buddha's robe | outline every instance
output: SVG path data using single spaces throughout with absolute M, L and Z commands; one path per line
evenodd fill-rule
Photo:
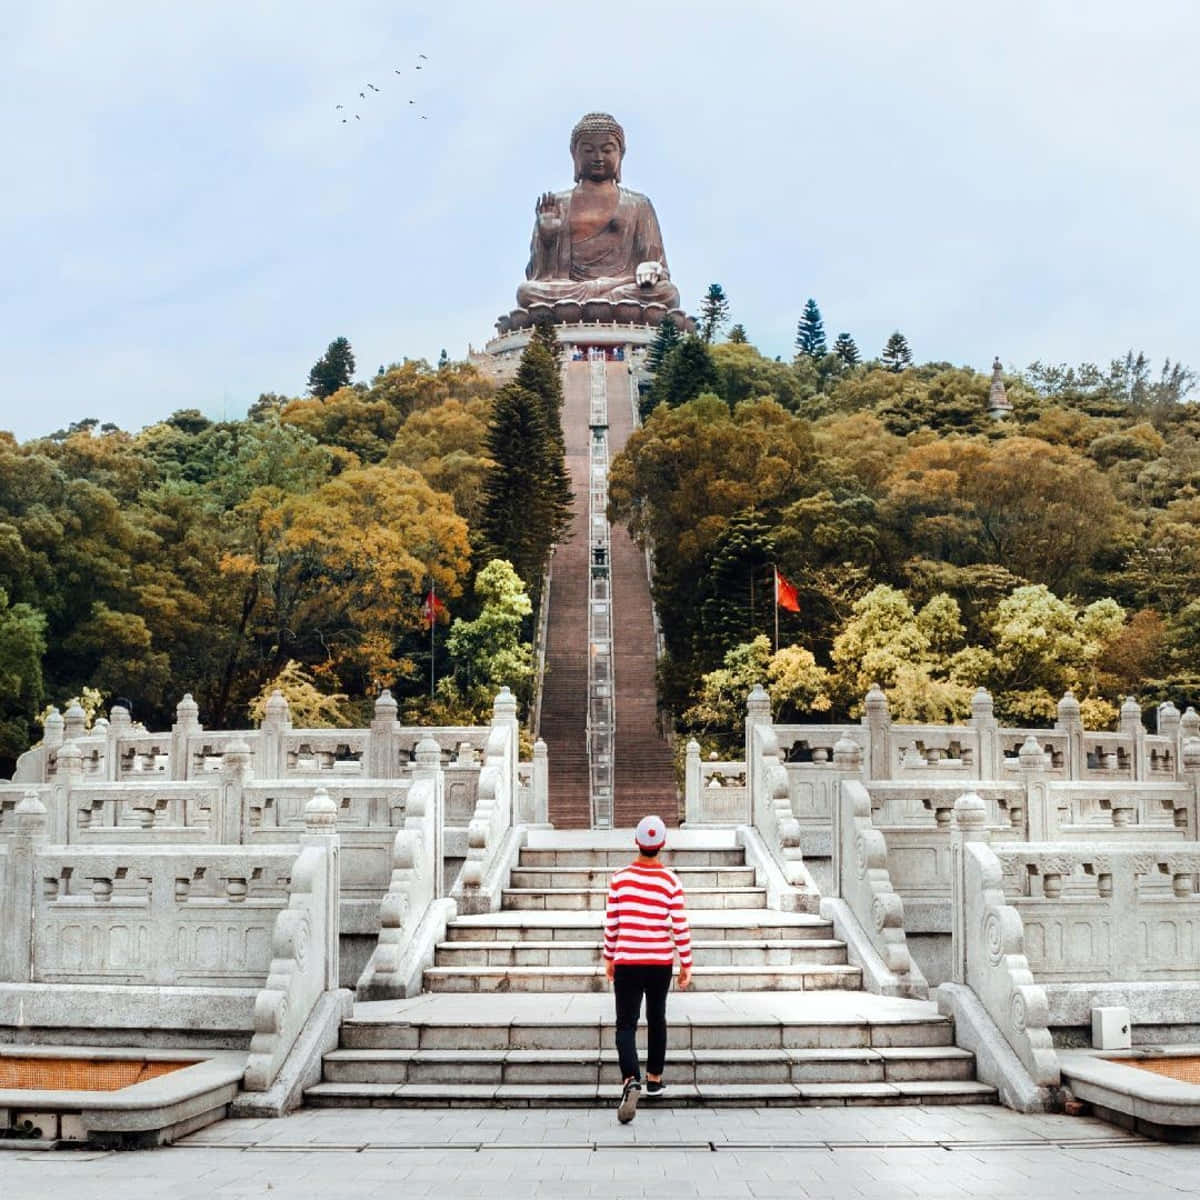
M 561 228 L 553 238 L 544 240 L 535 221 L 526 281 L 517 288 L 517 304 L 525 309 L 532 304 L 590 300 L 635 301 L 643 304 L 660 303 L 671 309 L 679 306 L 679 293 L 669 279 L 660 229 L 651 201 L 642 194 L 621 187 L 614 216 L 595 235 L 576 241 L 571 235 L 571 208 L 573 189 L 556 194 L 563 216 Z M 664 268 L 657 284 L 642 286 L 636 282 L 636 266 L 654 260 Z

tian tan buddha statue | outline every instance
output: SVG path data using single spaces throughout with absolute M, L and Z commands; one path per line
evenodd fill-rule
M 657 217 L 648 197 L 619 185 L 626 140 L 621 126 L 607 113 L 590 113 L 581 118 L 570 135 L 576 187 L 562 192 L 545 192 L 538 200 L 526 280 L 517 289 L 518 310 L 498 322 L 501 332 L 526 325 L 543 315 L 559 322 L 599 320 L 657 324 L 668 311 L 680 320 L 678 289 L 671 283 Z

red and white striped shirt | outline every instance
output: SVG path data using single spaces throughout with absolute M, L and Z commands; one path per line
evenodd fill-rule
M 672 965 L 677 949 L 681 967 L 690 967 L 692 962 L 690 932 L 686 914 L 683 888 L 675 874 L 667 868 L 659 865 L 648 866 L 635 863 L 612 874 L 608 890 L 604 931 L 604 958 L 625 965 Z

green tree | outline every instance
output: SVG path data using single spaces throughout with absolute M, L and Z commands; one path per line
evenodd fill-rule
M 308 379 L 308 389 L 312 395 L 321 398 L 331 396 L 341 388 L 348 386 L 352 380 L 355 367 L 355 361 L 349 341 L 344 337 L 340 336 L 330 343 L 325 353 L 311 368 Z
M 663 318 L 659 326 L 654 339 L 647 350 L 646 363 L 647 369 L 652 372 L 657 372 L 669 354 L 680 341 L 682 336 L 673 319 L 668 316 Z
M 748 338 L 747 333 L 743 324 L 737 323 L 731 329 L 728 338 L 729 343 L 740 345 L 748 344 Z
M 808 298 L 802 316 L 798 323 L 795 346 L 798 354 L 819 360 L 827 354 L 826 338 L 821 314 L 815 299 Z
M 846 366 L 854 366 L 860 362 L 860 353 L 852 336 L 847 332 L 840 332 L 837 337 L 834 344 L 833 351 Z
M 508 686 L 521 701 L 528 700 L 533 676 L 532 646 L 521 638 L 522 629 L 532 611 L 532 602 L 523 582 L 508 560 L 491 560 L 476 576 L 473 592 L 482 609 L 473 621 L 455 619 L 445 644 L 452 666 L 452 675 L 443 679 L 440 687 L 446 702 L 468 705 L 482 721 L 487 717 L 494 697 L 502 686 Z
M 46 646 L 45 638 L 46 620 L 41 612 L 24 602 L 10 606 L 7 594 L 0 588 L 0 762 L 5 768 L 3 776 L 10 779 L 15 759 L 29 747 L 33 740 L 34 724 L 44 699 L 41 662 Z
M 707 343 L 695 335 L 687 335 L 666 357 L 656 375 L 648 398 L 650 402 L 642 417 L 659 404 L 674 408 L 695 399 L 704 392 L 715 391 L 719 381 L 713 358 Z
M 486 474 L 483 491 L 485 503 L 481 532 L 489 557 L 507 559 L 523 579 L 540 581 L 549 548 L 560 537 L 569 518 L 569 510 L 563 505 L 557 481 L 556 463 L 560 456 L 558 445 L 546 426 L 544 403 L 539 396 L 513 383 L 497 391 L 486 441 L 487 453 L 493 464 Z
M 912 364 L 912 353 L 907 340 L 901 332 L 897 330 L 889 338 L 881 355 L 881 359 L 886 368 L 893 372 L 901 372 Z
M 558 505 L 565 511 L 571 507 L 573 495 L 566 467 L 562 411 L 564 399 L 559 360 L 561 349 L 551 322 L 540 322 L 535 328 L 533 336 L 523 352 L 514 381 L 517 386 L 537 396 L 541 402 L 546 430 L 555 447 L 546 465 L 552 479 L 552 487 Z
M 709 287 L 701 303 L 700 312 L 700 336 L 705 344 L 712 343 L 729 318 L 729 302 L 720 283 L 713 283 Z

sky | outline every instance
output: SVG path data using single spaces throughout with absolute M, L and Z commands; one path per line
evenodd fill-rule
M 586 4 L 460 0 L 204 0 L 24 0 L 0 29 L 3 166 L 0 176 L 0 342 L 8 382 L 0 393 L 0 426 L 25 441 L 90 416 L 133 431 L 186 407 L 237 419 L 262 392 L 303 394 L 309 369 L 335 336 L 350 338 L 361 379 L 402 358 L 460 357 L 489 338 L 523 276 L 537 195 L 570 185 L 569 131 L 584 111 L 611 111 L 626 129 L 623 183 L 650 196 L 658 213 L 672 277 L 693 312 L 710 282 L 721 282 L 751 341 L 767 354 L 789 357 L 804 300 L 817 298 L 830 340 L 845 329 L 870 356 L 899 328 L 919 360 L 1020 367 L 1033 361 L 1105 363 L 1133 348 L 1200 368 L 1196 281 L 1200 274 L 1200 73 L 1194 68 L 1200 8 L 1193 0 L 1055 0 L 966 3 L 961 0 L 761 0 Z

